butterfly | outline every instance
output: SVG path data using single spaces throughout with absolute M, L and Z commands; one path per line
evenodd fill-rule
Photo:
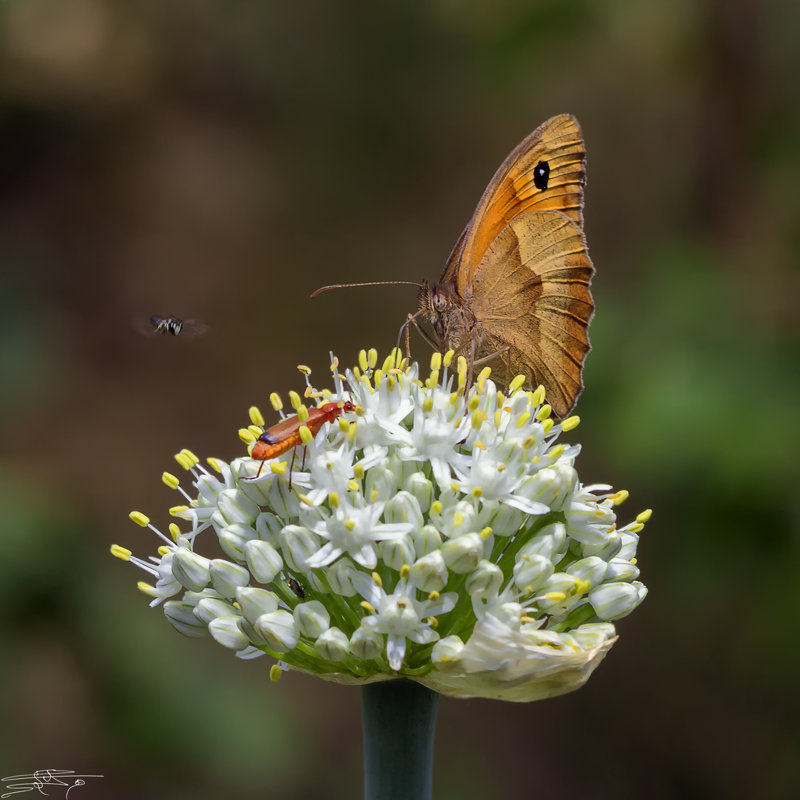
M 594 271 L 583 232 L 583 213 L 586 153 L 580 127 L 574 116 L 563 114 L 548 119 L 520 143 L 499 167 L 449 256 L 438 283 L 419 283 L 418 312 L 408 318 L 434 347 L 442 352 L 452 350 L 465 357 L 470 370 L 491 361 L 493 377 L 506 383 L 517 374 L 526 375 L 526 386 L 544 385 L 546 399 L 557 417 L 564 417 L 572 410 L 583 387 L 582 369 L 590 347 L 587 328 L 595 310 L 589 286 Z M 428 334 L 415 321 L 419 317 L 427 321 L 434 333 Z

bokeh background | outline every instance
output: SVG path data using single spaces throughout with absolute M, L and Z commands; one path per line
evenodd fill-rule
M 619 623 L 620 641 L 584 690 L 532 705 L 443 699 L 437 733 L 436 798 L 779 798 L 800 796 L 798 453 L 798 292 L 800 145 L 800 6 L 790 0 L 604 0 L 268 3 L 179 0 L 3 0 L 0 4 L 0 632 L 0 775 L 51 767 L 106 775 L 81 791 L 87 797 L 350 799 L 362 792 L 359 692 L 289 672 L 277 686 L 267 681 L 267 659 L 241 663 L 213 642 L 183 639 L 135 589 L 138 572 L 107 554 L 113 541 L 146 556 L 156 545 L 126 517 L 136 507 L 164 526 L 175 499 L 159 480 L 180 448 L 229 459 L 243 452 L 236 433 L 254 402 L 268 410 L 267 393 L 303 386 L 294 365 L 304 362 L 323 375 L 330 348 L 351 364 L 361 346 L 387 351 L 416 296 L 413 287 L 354 290 L 307 299 L 313 288 L 338 281 L 435 278 L 493 171 L 515 144 L 549 115 L 569 111 L 581 120 L 588 149 L 586 229 L 594 264 L 596 311 L 580 412 L 581 477 L 631 490 L 624 520 L 648 506 L 656 510 L 641 543 L 640 564 L 651 594 L 634 616 Z M 155 312 L 204 321 L 210 330 L 200 338 L 141 337 L 135 327 Z

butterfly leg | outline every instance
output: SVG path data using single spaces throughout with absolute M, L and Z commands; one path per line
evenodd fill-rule
M 505 369 L 505 385 L 507 389 L 511 379 L 510 370 L 511 372 L 510 357 L 510 348 L 506 346 L 491 353 L 473 362 L 473 369 L 495 360 L 502 358 Z

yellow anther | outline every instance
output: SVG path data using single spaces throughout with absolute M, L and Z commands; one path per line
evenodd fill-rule
M 367 358 L 369 367 L 374 368 L 377 364 L 378 354 L 376 348 L 370 348 L 367 354 Z
M 172 552 L 172 548 L 166 545 L 162 545 L 156 549 L 159 556 L 165 556 L 169 553 Z
M 397 368 L 396 348 L 393 348 L 392 353 L 383 361 L 382 368 L 385 373 L 399 374 L 401 371 Z
M 263 428 L 255 425 L 252 425 L 247 428 L 251 433 L 256 440 L 263 432 Z
M 143 593 L 149 596 L 153 596 L 155 592 L 155 587 L 148 583 L 144 581 L 138 581 L 137 584 L 137 589 Z
M 290 404 L 296 413 L 302 405 L 302 401 L 299 394 L 296 391 L 292 390 L 289 393 L 289 398 Z
M 552 407 L 548 404 L 543 404 L 539 409 L 536 415 L 536 419 L 540 421 L 550 418 L 552 411 Z
M 629 496 L 629 491 L 624 489 L 620 490 L 610 497 L 614 505 L 619 505 L 625 501 Z
M 383 585 L 381 576 L 377 572 L 373 571 L 371 574 L 374 583 L 381 589 Z
M 278 460 L 271 460 L 269 463 L 270 470 L 272 474 L 278 475 L 282 475 L 286 473 L 288 469 L 288 465 L 287 462 Z
M 630 559 L 630 563 L 635 566 L 638 562 L 638 558 L 634 557 Z
M 438 591 L 434 590 L 429 593 L 428 598 L 431 601 L 436 601 L 440 598 L 440 594 Z
M 524 411 L 520 416 L 517 422 L 517 428 L 522 428 L 529 420 L 531 415 L 529 411 Z
M 499 463 L 497 466 L 497 470 L 498 472 L 502 472 L 506 470 L 507 466 L 503 463 Z
M 525 383 L 526 377 L 521 374 L 517 374 L 512 380 L 509 385 L 509 395 L 513 395 Z
M 490 377 L 491 373 L 491 367 L 487 366 L 480 371 L 478 377 L 478 381 L 484 383 Z
M 409 564 L 403 564 L 399 572 L 401 578 L 406 579 L 410 576 L 411 568 Z
M 404 600 L 399 600 L 395 603 L 399 609 L 405 609 L 407 606 L 407 602 Z
M 472 412 L 471 419 L 471 424 L 474 429 L 479 429 L 482 425 L 485 418 L 484 412 L 480 409 L 477 409 Z
M 536 440 L 535 436 L 528 436 L 521 442 L 523 449 L 528 449 L 532 447 L 536 444 Z M 532 459 L 532 463 L 536 463 L 539 459 L 538 456 L 534 459 Z
M 333 491 L 329 495 L 329 504 L 331 508 L 338 508 L 339 504 L 339 496 L 337 492 Z
M 179 505 L 173 507 L 169 509 L 170 516 L 179 516 L 189 510 L 189 506 L 185 505 Z
M 364 600 L 360 602 L 360 606 L 367 610 L 371 612 L 375 612 L 375 608 L 372 604 L 365 600 Z
M 561 426 L 563 431 L 568 431 L 572 430 L 577 427 L 580 423 L 580 418 L 577 414 L 572 416 L 568 417 L 561 422 Z
M 356 480 L 361 480 L 364 476 L 364 470 L 363 465 L 359 463 L 354 465 L 353 470 L 353 475 Z
M 174 457 L 179 466 L 186 470 L 190 470 L 194 465 L 190 458 L 185 454 L 185 453 L 181 452 L 174 455 Z
M 357 367 L 353 367 L 353 373 L 356 378 L 356 379 L 361 380 L 362 375 L 362 371 Z
M 439 380 L 439 370 L 432 370 L 429 376 L 425 382 L 426 386 L 432 389 L 438 384 Z
M 352 480 L 347 482 L 347 487 L 349 491 L 353 492 L 357 492 L 360 488 L 358 482 L 354 480 Z
M 257 406 L 251 406 L 248 411 L 249 418 L 254 425 L 262 427 L 264 426 L 265 422 L 264 418 Z
M 130 519 L 138 525 L 143 527 L 147 527 L 150 522 L 150 518 L 144 514 L 140 512 L 136 511 L 132 511 L 129 515 Z
M 314 507 L 313 501 L 306 495 L 299 495 L 298 498 L 302 503 L 310 507 Z
M 374 384 L 376 388 L 380 386 L 382 382 L 384 375 L 383 371 L 379 369 L 375 369 L 373 375 Z
M 471 412 L 475 411 L 478 407 L 480 403 L 480 397 L 473 395 L 469 400 L 467 404 L 467 409 Z
M 199 463 L 200 459 L 190 450 L 185 448 L 180 451 L 190 461 L 193 466 Z
M 330 367 L 331 372 L 335 374 L 337 372 L 339 364 L 339 360 L 338 357 L 334 356 Z M 340 376 L 340 378 L 342 377 L 344 376 Z
M 307 422 L 309 415 L 309 410 L 304 404 L 300 404 L 297 410 L 297 416 L 300 422 L 303 423 Z
M 307 386 L 303 393 L 303 399 L 315 399 L 321 396 L 325 395 L 319 392 L 315 392 L 310 386 Z
M 471 491 L 471 496 L 476 499 L 481 497 L 482 495 L 482 490 L 480 487 L 476 487 Z
M 442 363 L 442 354 L 439 352 L 434 352 L 431 357 L 430 362 L 430 367 L 431 373 L 439 371 L 441 367 Z
M 464 520 L 464 515 L 460 512 L 456 512 L 453 517 L 453 526 L 458 527 L 462 524 Z
M 591 586 L 591 582 L 587 579 L 576 579 L 575 584 L 575 590 L 576 594 L 583 594 L 588 591 Z
M 129 561 L 131 554 L 132 556 L 132 551 L 119 545 L 113 544 L 110 549 L 111 554 L 115 557 L 125 561 Z
M 341 432 L 346 435 L 349 431 L 350 426 L 351 428 L 351 422 L 341 416 L 338 420 L 338 426 Z
M 454 406 L 458 404 L 461 395 L 457 392 L 452 392 L 449 397 L 449 405 Z
M 473 444 L 473 446 L 482 450 L 486 450 L 487 449 L 485 444 L 480 441 L 476 440 Z
M 370 492 L 370 503 L 374 503 L 377 502 L 380 497 L 380 493 L 378 490 L 374 489 Z
M 344 525 L 346 529 L 351 533 L 354 529 L 356 525 L 355 521 L 351 519 L 349 519 L 345 521 Z
M 270 668 L 269 673 L 269 677 L 270 681 L 274 682 L 278 682 L 282 676 L 283 671 L 277 664 L 273 664 Z
M 637 533 L 644 529 L 644 523 L 634 523 L 627 527 L 628 530 L 632 532 Z
M 431 628 L 435 628 L 434 629 L 438 627 L 438 620 L 435 616 L 431 616 L 427 618 L 427 621 L 431 627 Z M 433 594 L 439 594 L 434 592 Z
M 544 420 L 543 419 L 542 424 L 543 430 L 545 434 L 549 433 L 554 426 L 554 422 L 552 418 L 548 418 Z
M 180 527 L 176 523 L 171 522 L 168 527 L 169 533 L 172 538 L 176 542 L 181 533 Z
M 481 538 L 485 540 L 491 536 L 493 532 L 492 527 L 488 526 L 481 530 L 479 534 Z
M 549 602 L 563 602 L 566 598 L 566 594 L 562 592 L 554 591 L 553 592 L 549 592 L 544 595 L 544 599 Z
M 282 400 L 278 393 L 274 392 L 269 395 L 269 400 L 272 407 L 276 412 L 282 410 L 283 406 Z
M 311 431 L 307 425 L 301 425 L 298 431 L 301 440 L 304 445 L 308 445 L 313 441 L 314 437 Z
M 302 364 L 298 364 L 296 368 L 298 369 L 298 371 L 305 375 L 310 375 L 312 371 L 311 368 L 306 365 Z
M 368 368 L 368 363 L 367 352 L 363 349 L 361 349 L 358 354 L 358 361 L 359 367 L 361 371 L 366 372 Z
M 450 490 L 455 493 L 460 491 L 462 489 L 461 488 L 458 482 L 454 481 L 450 483 Z
M 435 500 L 431 505 L 431 513 L 438 515 L 442 513 L 443 507 L 441 501 Z
M 495 410 L 494 419 L 494 425 L 497 429 L 500 425 L 502 420 L 502 413 L 500 409 Z
M 652 514 L 652 509 L 647 509 L 638 514 L 636 518 L 637 522 L 641 523 L 645 523 L 651 518 Z
M 433 399 L 430 395 L 424 399 L 422 409 L 424 413 L 429 413 L 432 411 L 434 403 L 433 404 Z
M 241 441 L 247 444 L 251 443 L 258 437 L 254 437 L 252 431 L 247 428 L 240 428 L 238 431 L 238 435 Z M 176 460 L 178 458 L 176 455 Z
M 222 468 L 219 462 L 216 458 L 212 457 L 208 457 L 206 460 L 208 464 L 215 472 L 220 473 L 222 472 Z
M 545 390 L 543 386 L 539 385 L 531 394 L 531 401 L 532 405 L 537 406 L 541 405 L 544 400 L 545 396 Z
M 357 425 L 354 423 L 350 423 L 346 431 L 346 435 L 348 442 L 352 444 L 355 438 L 357 430 Z
M 549 457 L 555 460 L 563 455 L 565 448 L 563 444 L 558 444 L 553 447 L 548 453 Z

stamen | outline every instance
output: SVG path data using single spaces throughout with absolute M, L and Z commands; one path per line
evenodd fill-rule
M 257 406 L 251 406 L 248 411 L 249 418 L 254 425 L 259 426 L 263 428 L 265 424 L 264 418 Z

